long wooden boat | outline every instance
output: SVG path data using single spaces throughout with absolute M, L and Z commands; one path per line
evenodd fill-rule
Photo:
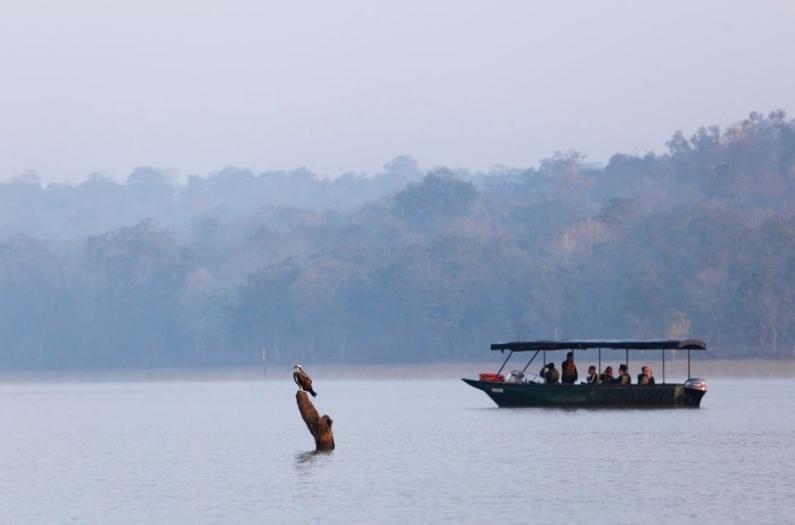
M 628 340 L 592 341 L 588 340 L 568 341 L 522 341 L 492 344 L 491 351 L 510 352 L 496 374 L 482 373 L 479 379 L 461 378 L 464 382 L 484 392 L 500 407 L 637 407 L 670 408 L 687 407 L 698 408 L 708 386 L 704 379 L 690 377 L 691 366 L 690 355 L 691 350 L 706 351 L 706 344 L 698 339 L 681 340 Z M 663 367 L 662 383 L 652 384 L 564 384 L 556 383 L 546 384 L 538 380 L 526 380 L 524 374 L 535 358 L 542 352 L 564 350 L 572 351 L 599 349 L 599 373 L 601 374 L 601 349 L 624 350 L 627 364 L 631 350 L 661 350 Z M 686 350 L 688 357 L 688 379 L 682 383 L 665 383 L 665 350 Z M 513 371 L 507 380 L 500 374 L 515 352 L 535 352 L 522 371 Z

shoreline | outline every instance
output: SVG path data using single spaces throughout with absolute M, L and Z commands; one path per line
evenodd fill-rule
M 133 382 L 224 381 L 292 381 L 292 366 L 269 366 L 266 372 L 261 366 L 241 367 L 82 370 L 68 371 L 0 371 L 0 384 L 17 383 Z M 313 378 L 327 380 L 408 380 L 459 379 L 463 377 L 475 377 L 481 372 L 496 372 L 501 362 L 437 362 L 404 364 L 332 365 L 305 363 Z M 733 359 L 697 360 L 693 359 L 691 370 L 693 377 L 716 378 L 795 378 L 795 359 Z M 683 381 L 687 373 L 687 360 L 666 360 L 666 381 L 671 382 Z M 662 377 L 661 361 L 648 360 L 643 363 L 651 365 L 658 380 Z M 577 364 L 582 377 L 590 363 L 586 360 L 579 360 Z M 616 368 L 620 360 L 602 360 L 602 367 L 610 365 Z M 533 374 L 541 365 L 540 361 L 527 369 Z M 637 362 L 629 364 L 631 373 L 640 367 Z M 511 364 L 518 369 L 524 365 L 518 361 Z M 502 373 L 510 373 L 510 365 Z

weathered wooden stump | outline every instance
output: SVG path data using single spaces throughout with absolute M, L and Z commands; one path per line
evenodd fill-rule
M 299 411 L 310 432 L 315 440 L 317 451 L 329 451 L 334 449 L 335 447 L 332 429 L 333 420 L 327 415 L 319 416 L 319 414 L 305 391 L 299 390 L 296 394 L 296 399 Z

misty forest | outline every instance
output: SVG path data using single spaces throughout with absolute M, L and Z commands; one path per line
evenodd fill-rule
M 0 185 L 0 368 L 7 370 L 235 365 L 256 365 L 264 349 L 271 363 L 389 363 L 487 358 L 490 341 L 543 338 L 619 338 L 698 337 L 710 343 L 709 357 L 792 357 L 795 353 L 795 121 L 778 110 L 765 116 L 757 113 L 726 129 L 705 126 L 689 137 L 677 131 L 662 154 L 615 154 L 606 165 L 594 165 L 576 151 L 558 153 L 531 168 L 496 167 L 485 173 L 445 168 L 422 170 L 409 155 L 395 158 L 374 175 L 348 174 L 327 181 L 305 169 L 258 173 L 236 167 L 179 181 L 168 171 L 140 167 L 123 184 L 97 174 L 78 184 L 42 184 L 32 171 Z

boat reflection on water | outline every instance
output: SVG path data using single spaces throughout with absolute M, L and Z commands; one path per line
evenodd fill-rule
M 683 407 L 698 408 L 708 386 L 704 379 L 690 377 L 690 351 L 706 351 L 706 344 L 698 339 L 682 340 L 625 340 L 521 341 L 491 344 L 491 351 L 510 352 L 497 373 L 481 373 L 478 379 L 461 378 L 464 382 L 484 392 L 500 407 L 631 407 L 674 408 Z M 599 373 L 601 373 L 601 349 L 624 350 L 628 361 L 630 350 L 661 350 L 663 362 L 663 382 L 655 384 L 619 384 L 615 383 L 573 384 L 546 383 L 535 380 L 528 380 L 525 374 L 529 366 L 541 352 L 554 351 L 571 351 L 599 349 Z M 683 383 L 665 383 L 665 350 L 686 350 L 688 357 L 688 379 Z M 501 373 L 515 352 L 533 352 L 532 356 L 522 370 L 513 370 L 506 379 Z

